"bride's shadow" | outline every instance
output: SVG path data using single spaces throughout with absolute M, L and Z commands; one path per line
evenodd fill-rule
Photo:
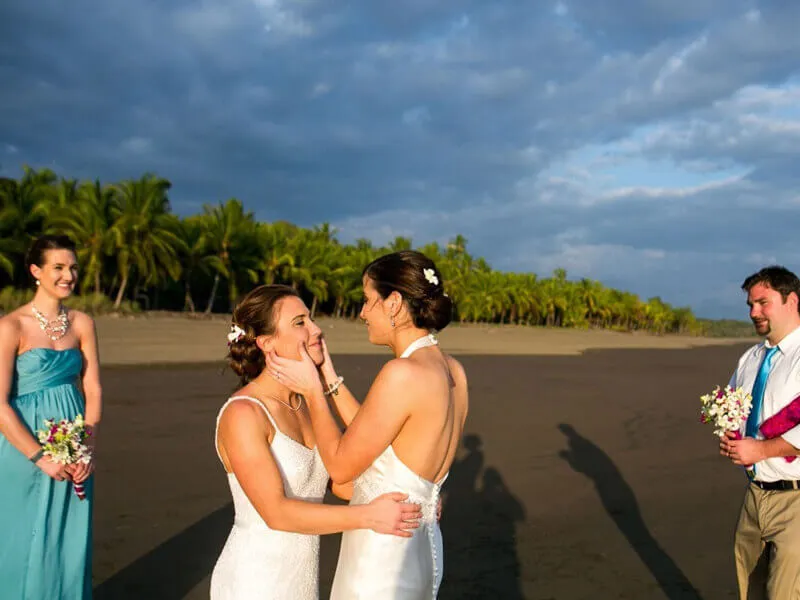
M 484 457 L 481 438 L 473 433 L 463 438 L 464 457 L 453 462 L 448 479 L 444 486 L 444 497 L 441 524 L 444 547 L 444 577 L 439 595 L 440 600 L 472 598 L 499 598 L 515 600 L 524 598 L 520 586 L 520 564 L 516 546 L 516 525 L 525 520 L 525 510 L 519 500 L 512 495 L 498 470 L 492 467 L 484 467 Z

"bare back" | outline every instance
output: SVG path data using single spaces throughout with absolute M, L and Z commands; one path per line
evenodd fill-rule
M 462 434 L 468 410 L 468 392 L 466 375 L 462 366 L 457 360 L 441 352 L 437 346 L 417 350 L 408 360 L 414 363 L 413 380 L 408 383 L 407 390 L 410 413 L 408 418 L 392 444 L 395 454 L 408 467 L 422 477 L 436 484 L 447 474 L 454 460 Z

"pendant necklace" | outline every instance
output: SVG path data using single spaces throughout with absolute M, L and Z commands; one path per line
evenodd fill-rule
M 302 405 L 303 401 L 303 397 L 299 394 L 295 396 L 299 399 L 296 407 L 292 406 L 291 402 L 287 402 L 283 400 L 272 395 L 265 396 L 286 406 L 293 412 L 297 412 Z M 261 386 L 255 381 L 251 383 L 253 383 L 257 388 L 261 389 Z

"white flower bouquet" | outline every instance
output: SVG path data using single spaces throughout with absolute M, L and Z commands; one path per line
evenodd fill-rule
M 740 433 L 742 425 L 746 422 L 752 407 L 752 398 L 750 393 L 744 391 L 742 387 L 734 389 L 729 385 L 723 389 L 718 386 L 710 393 L 700 397 L 701 402 L 700 421 L 705 424 L 710 424 L 714 426 L 714 435 L 721 437 L 727 432 L 733 432 L 738 440 L 742 437 Z
M 73 421 L 63 419 L 57 422 L 52 419 L 44 420 L 45 428 L 37 432 L 37 436 L 45 456 L 49 457 L 54 462 L 66 465 L 79 463 L 88 464 L 92 459 L 91 449 L 84 442 L 91 437 L 91 428 L 86 425 L 83 416 L 79 414 Z M 84 483 L 73 483 L 76 494 L 83 501 L 86 497 Z

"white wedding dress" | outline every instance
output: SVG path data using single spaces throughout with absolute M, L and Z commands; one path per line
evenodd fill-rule
M 269 528 L 250 502 L 233 473 L 228 473 L 228 479 L 235 510 L 234 524 L 225 545 L 212 573 L 210 591 L 210 600 L 318 600 L 319 536 L 273 530 Z M 232 400 L 243 399 L 253 401 L 263 409 L 276 431 L 270 449 L 282 475 L 286 497 L 322 503 L 329 477 L 316 448 L 312 450 L 282 433 L 267 409 L 255 399 L 244 396 L 236 396 L 229 399 L 220 410 L 217 419 L 217 431 L 222 413 Z
M 412 539 L 379 534 L 369 530 L 356 530 L 343 533 L 339 557 L 330 600 L 419 600 L 436 598 L 443 574 L 442 538 L 436 514 L 440 491 L 447 474 L 437 483 L 426 480 L 414 472 L 399 459 L 391 445 L 354 481 L 354 490 L 350 504 L 359 505 L 368 503 L 381 494 L 400 491 L 409 494 L 409 501 L 421 504 L 423 516 L 419 528 L 415 530 Z M 434 336 L 426 336 L 414 342 L 400 357 L 410 356 L 416 349 L 436 344 Z

